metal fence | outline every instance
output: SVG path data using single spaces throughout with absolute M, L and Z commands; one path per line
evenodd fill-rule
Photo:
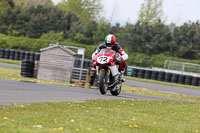
M 175 61 L 165 60 L 165 63 L 164 68 L 167 69 L 172 70 L 176 70 L 184 72 L 187 72 L 200 73 L 200 66 L 199 64 L 195 64 L 183 62 L 179 62 Z

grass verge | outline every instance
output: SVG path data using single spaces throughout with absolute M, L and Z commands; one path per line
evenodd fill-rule
M 73 133 L 77 132 L 82 133 L 150 133 L 198 133 L 200 129 L 199 125 L 200 103 L 193 103 L 177 102 L 167 101 L 163 102 L 155 101 L 129 100 L 92 100 L 80 103 L 70 102 L 46 103 L 38 103 L 23 105 L 1 106 L 0 109 L 0 132 L 5 133 L 19 133 L 51 133 L 55 132 L 62 133 Z
M 14 80 L 21 81 L 35 82 L 40 83 L 52 84 L 63 85 L 72 85 L 72 84 L 64 82 L 53 81 L 41 80 L 33 78 L 27 78 L 20 76 L 20 70 L 18 69 L 10 68 L 0 67 L 0 79 Z
M 195 97 L 189 96 L 182 94 L 175 93 L 165 92 L 152 90 L 144 88 L 141 88 L 133 86 L 123 85 L 122 88 L 122 92 L 130 93 L 135 94 L 145 95 L 148 96 L 159 97 L 171 99 L 175 99 L 180 100 L 192 102 L 200 102 L 200 97 Z
M 21 65 L 21 61 L 13 60 L 5 59 L 1 59 L 0 57 L 0 62 L 5 63 L 13 64 L 20 65 Z
M 139 78 L 131 77 L 126 76 L 126 79 L 131 80 L 139 81 L 144 82 L 146 82 L 158 84 L 168 85 L 172 86 L 181 87 L 189 88 L 196 89 L 200 90 L 200 87 L 198 86 L 187 85 L 172 83 L 159 81 L 147 79 L 143 79 Z

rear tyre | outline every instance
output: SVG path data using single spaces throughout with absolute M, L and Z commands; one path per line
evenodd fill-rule
M 108 84 L 106 82 L 106 71 L 104 70 L 102 70 L 99 75 L 99 80 L 98 78 L 99 84 L 99 89 L 101 94 L 104 95 L 105 95 L 108 89 Z

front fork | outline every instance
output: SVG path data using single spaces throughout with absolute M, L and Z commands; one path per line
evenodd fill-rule
M 109 68 L 107 69 L 105 74 L 107 75 L 105 75 L 106 79 L 105 81 L 108 85 L 110 82 L 110 78 L 111 70 Z M 99 66 L 96 66 L 97 74 L 98 76 L 99 74 L 102 70 L 104 68 L 99 68 Z M 99 82 L 99 81 L 98 80 L 98 82 Z

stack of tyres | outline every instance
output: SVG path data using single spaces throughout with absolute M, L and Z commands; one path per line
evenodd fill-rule
M 200 86 L 200 78 L 199 76 L 199 81 L 198 86 Z
M 20 51 L 19 60 L 24 60 L 25 55 L 25 51 Z
M 26 51 L 24 56 L 24 60 L 29 60 L 30 58 L 30 52 L 28 52 Z
M 9 59 L 13 60 L 15 55 L 15 50 L 11 49 L 10 50 Z
M 137 77 L 138 75 L 139 69 L 135 68 L 133 68 L 132 71 L 132 77 Z
M 144 78 L 147 79 L 151 79 L 151 77 L 152 71 L 150 70 L 145 70 Z
M 179 75 L 178 82 L 180 84 L 185 84 L 185 81 L 186 75 Z
M 21 52 L 17 50 L 16 52 L 15 50 L 14 60 L 19 60 L 20 53 Z
M 137 77 L 140 78 L 144 78 L 145 70 L 143 69 L 139 69 Z
M 165 72 L 161 71 L 158 73 L 158 81 L 164 81 L 165 77 Z
M 0 58 L 4 58 L 5 52 L 5 50 L 4 49 L 0 49 Z
M 165 76 L 164 81 L 167 82 L 171 82 L 172 74 L 173 73 L 165 73 Z
M 9 59 L 10 54 L 10 50 L 9 49 L 5 49 L 5 53 L 4 57 L 5 59 Z
M 31 52 L 30 51 L 30 55 L 29 60 L 31 61 L 35 61 L 35 53 Z
M 194 86 L 198 86 L 199 84 L 199 79 L 200 81 L 199 77 L 193 77 L 192 79 L 192 83 L 190 83 Z
M 178 83 L 178 81 L 179 75 L 174 73 L 173 75 L 172 73 L 171 82 L 174 83 Z
M 191 85 L 192 83 L 192 76 L 188 75 L 187 75 L 185 79 L 185 84 L 187 85 Z
M 34 72 L 35 62 L 28 60 L 24 60 L 22 61 L 21 70 L 21 76 L 26 77 L 34 77 Z
M 158 78 L 158 71 L 152 71 L 151 78 L 153 80 L 157 80 Z
M 38 61 L 40 60 L 40 53 L 35 53 L 35 60 Z

